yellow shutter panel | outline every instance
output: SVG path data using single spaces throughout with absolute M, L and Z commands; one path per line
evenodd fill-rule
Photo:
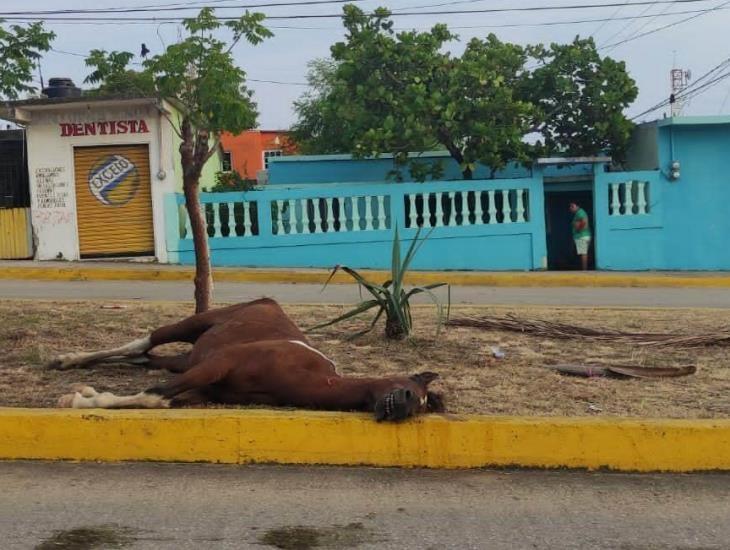
M 74 149 L 76 198 L 79 240 L 81 257 L 154 255 L 154 241 L 151 196 L 151 184 L 148 145 L 131 145 L 107 147 L 83 147 Z

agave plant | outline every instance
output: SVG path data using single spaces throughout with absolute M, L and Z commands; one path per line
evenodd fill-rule
M 417 232 L 405 255 L 401 261 L 401 246 L 397 227 L 396 227 L 393 241 L 391 265 L 391 278 L 382 285 L 369 281 L 354 269 L 346 266 L 335 266 L 326 281 L 324 287 L 328 285 L 339 269 L 353 277 L 362 291 L 364 287 L 373 297 L 363 301 L 350 311 L 334 319 L 310 328 L 309 331 L 326 327 L 362 314 L 373 309 L 378 309 L 368 328 L 353 334 L 353 338 L 371 331 L 384 313 L 386 318 L 385 334 L 388 339 L 402 339 L 410 335 L 412 328 L 412 321 L 410 299 L 417 294 L 427 293 L 436 305 L 440 327 L 448 313 L 450 306 L 450 290 L 447 283 L 437 283 L 416 287 L 406 290 L 403 285 L 404 278 L 415 255 L 430 234 L 419 241 L 420 227 Z M 444 316 L 444 306 L 432 290 L 444 286 L 449 288 L 449 295 L 447 312 Z

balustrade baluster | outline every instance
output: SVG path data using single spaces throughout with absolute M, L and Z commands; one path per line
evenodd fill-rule
M 283 208 L 284 200 L 276 200 L 275 203 L 277 205 L 276 218 L 276 234 L 281 235 L 285 234 L 285 231 L 283 221 Z
M 334 223 L 335 218 L 333 208 L 332 201 L 334 200 L 330 197 L 325 199 L 326 205 L 326 216 L 327 232 L 331 233 L 335 232 Z
M 630 181 L 625 182 L 625 192 L 624 199 L 625 197 L 624 206 L 624 215 L 633 215 L 633 205 L 634 207 L 632 192 L 633 194 L 633 181 L 629 180 Z
M 213 211 L 213 226 L 214 232 L 213 237 L 222 237 L 221 224 L 220 212 L 220 208 L 222 203 L 211 203 Z
M 475 200 L 474 217 L 474 225 L 479 225 L 483 224 L 483 211 L 481 199 L 482 197 L 482 191 L 475 191 L 474 194 Z
M 431 218 L 433 214 L 430 203 L 430 199 L 431 195 L 430 193 L 421 193 L 423 209 L 422 215 L 423 217 L 422 227 L 432 227 L 435 225 L 431 223 Z
M 610 186 L 611 193 L 610 214 L 612 216 L 617 216 L 621 215 L 620 208 L 619 185 L 621 184 L 615 183 L 611 183 Z
M 435 227 L 443 227 L 443 213 L 442 198 L 443 192 L 435 193 L 436 201 L 436 214 Z
M 320 209 L 321 204 L 320 203 L 321 199 L 317 198 L 312 198 L 312 202 L 314 214 L 314 227 L 315 225 L 314 233 L 322 233 L 322 220 L 321 216 Z
M 384 230 L 386 221 L 385 204 L 385 199 L 384 195 L 377 195 L 378 218 L 378 230 Z
M 287 201 L 289 213 L 289 234 L 299 234 L 298 223 L 296 212 L 296 205 L 298 201 L 295 201 L 294 199 L 290 199 Z
M 408 194 L 409 208 L 409 219 L 410 225 L 408 226 L 412 228 L 417 226 L 417 213 L 416 200 L 417 194 Z
M 252 227 L 251 216 L 251 202 L 246 201 L 242 202 L 243 218 L 243 236 L 247 237 L 251 236 Z M 233 209 L 231 209 L 231 213 L 233 213 Z
M 365 230 L 370 231 L 374 229 L 373 225 L 372 206 L 372 197 L 368 195 L 364 197 L 365 203 Z
M 640 181 L 637 184 L 637 214 L 642 215 L 647 213 L 646 206 L 647 208 L 646 191 L 646 182 Z
M 496 200 L 495 195 L 495 190 L 488 190 L 488 207 L 489 219 L 488 224 L 494 224 L 498 223 L 497 216 Z
M 359 202 L 359 197 L 350 197 L 351 206 L 352 212 L 352 231 L 361 231 L 360 221 Z
M 502 190 L 502 196 L 503 200 L 502 205 L 503 223 L 506 224 L 512 223 L 511 214 L 511 207 L 509 199 L 509 195 L 510 191 L 508 190 Z

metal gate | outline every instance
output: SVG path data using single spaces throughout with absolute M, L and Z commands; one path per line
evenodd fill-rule
M 76 200 L 80 254 L 82 258 L 154 255 L 154 244 L 149 157 L 148 145 L 74 148 Z

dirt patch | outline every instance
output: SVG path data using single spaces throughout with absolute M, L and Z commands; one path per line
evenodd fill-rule
M 415 336 L 404 342 L 385 341 L 381 329 L 351 342 L 346 337 L 366 324 L 365 320 L 352 320 L 311 335 L 312 343 L 335 361 L 343 374 L 364 376 L 413 373 L 428 370 L 440 373 L 441 377 L 432 387 L 444 393 L 449 413 L 528 415 L 587 415 L 684 418 L 730 418 L 730 355 L 726 346 L 694 349 L 650 348 L 584 341 L 559 341 L 518 334 L 460 328 L 443 329 L 437 336 L 433 308 L 414 307 Z M 73 383 L 89 383 L 99 390 L 125 394 L 137 392 L 173 376 L 166 373 L 133 366 L 103 366 L 65 371 L 48 371 L 41 366 L 58 353 L 112 347 L 143 336 L 160 326 L 190 315 L 189 305 L 125 303 L 126 309 L 105 309 L 100 302 L 45 302 L 5 301 L 0 308 L 0 406 L 52 407 Z M 682 329 L 695 333 L 715 331 L 730 324 L 730 314 L 721 310 L 698 310 L 472 307 L 452 307 L 453 316 L 507 313 L 599 327 L 662 332 Z M 558 374 L 545 366 L 568 362 L 589 362 L 654 366 L 697 365 L 698 373 L 686 378 L 654 381 L 574 378 Z M 345 306 L 285 306 L 286 311 L 302 326 L 310 326 L 345 312 Z M 491 347 L 497 347 L 506 354 L 503 359 L 494 359 Z M 184 346 L 166 346 L 172 352 L 179 352 Z
M 300 526 L 283 527 L 269 530 L 260 537 L 259 541 L 263 544 L 286 550 L 309 550 L 317 548 L 343 549 L 356 547 L 362 544 L 386 542 L 380 537 L 361 523 L 357 522 L 344 525 L 336 525 L 326 528 L 320 528 Z
M 55 531 L 51 536 L 35 547 L 35 550 L 89 550 L 102 549 L 123 548 L 132 544 L 135 540 L 130 529 L 114 525 L 104 525 L 92 527 L 82 527 L 69 530 Z

